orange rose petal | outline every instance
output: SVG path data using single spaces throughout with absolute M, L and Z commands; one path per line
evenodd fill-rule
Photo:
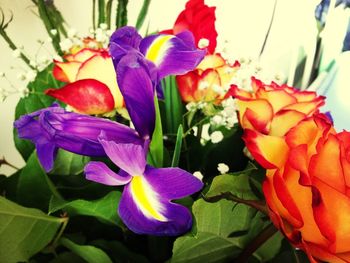
M 198 90 L 198 83 L 199 77 L 198 72 L 199 71 L 195 70 L 187 73 L 183 75 L 178 75 L 177 74 L 176 79 L 178 86 L 179 92 L 181 97 L 184 102 L 189 102 L 196 101 L 194 94 L 196 90 L 197 88 Z
M 100 54 L 101 52 L 100 50 L 96 50 L 87 48 L 83 48 L 85 49 L 82 49 L 74 55 L 74 60 L 79 62 L 83 62 L 87 60 L 93 56 L 97 54 Z
M 225 60 L 224 60 L 220 54 L 213 54 L 209 55 L 206 55 L 204 58 L 196 68 L 203 71 L 207 69 L 220 67 L 226 64 Z
M 76 80 L 89 79 L 95 79 L 107 85 L 112 93 L 115 103 L 115 108 L 119 108 L 123 107 L 123 98 L 120 92 L 119 88 L 117 84 L 116 75 L 111 57 L 106 53 L 102 53 L 93 56 L 89 59 L 84 62 L 79 69 Z
M 59 89 L 48 89 L 44 93 L 55 98 L 71 106 L 79 112 L 87 114 L 102 114 L 110 111 L 114 109 L 114 101 L 109 89 L 106 85 L 96 80 L 92 79 L 85 79 L 70 83 Z
M 206 69 L 202 74 L 198 82 L 198 88 L 195 93 L 195 97 L 198 101 L 202 100 L 203 101 L 213 101 L 219 97 L 221 96 L 214 90 L 215 85 L 216 86 L 221 86 L 220 77 L 218 73 L 215 69 Z
M 240 89 L 235 85 L 232 84 L 230 87 L 230 88 L 225 97 L 227 98 L 232 96 L 233 97 L 242 100 L 249 100 L 253 98 L 253 94 L 242 89 Z
M 265 135 L 249 129 L 245 129 L 243 137 L 242 137 L 245 142 L 248 149 L 253 156 L 260 165 L 267 169 L 271 169 L 275 168 L 280 167 L 284 164 L 287 158 L 288 151 L 288 147 L 284 139 L 280 137 L 271 136 Z
M 315 262 L 315 263 L 319 262 L 319 260 L 326 262 L 337 263 L 346 263 L 350 262 L 347 258 L 350 255 L 343 254 L 345 255 L 339 254 L 340 255 L 331 253 L 325 248 L 315 245 L 311 243 L 305 242 L 305 250 L 310 260 L 310 262 Z
M 296 98 L 286 92 L 287 91 L 281 90 L 266 91 L 263 89 L 259 89 L 256 93 L 257 98 L 259 98 L 266 99 L 272 106 L 274 113 L 276 113 L 280 110 L 286 106 L 297 102 Z
M 310 115 L 318 111 L 318 108 L 324 105 L 324 100 L 320 98 L 313 101 L 305 102 L 300 102 L 289 105 L 285 107 L 284 108 L 284 109 L 295 110 L 303 113 L 307 115 Z
M 338 140 L 335 135 L 330 134 L 327 141 L 322 146 L 316 155 L 311 158 L 309 165 L 309 170 L 310 176 L 315 177 L 322 181 L 326 183 L 340 192 L 345 194 L 346 189 L 345 184 L 345 180 L 343 174 L 341 161 L 340 156 L 340 144 Z
M 256 92 L 261 88 L 265 86 L 265 84 L 261 81 L 255 78 L 256 77 L 251 77 L 251 85 L 254 92 Z
M 306 91 L 297 91 L 293 93 L 293 95 L 297 100 L 299 102 L 305 102 L 314 100 L 317 96 L 317 94 L 316 92 Z
M 284 136 L 290 129 L 298 124 L 301 120 L 305 119 L 306 115 L 302 113 L 292 110 L 282 110 L 277 113 L 273 118 L 271 124 L 269 134 L 275 136 Z
M 349 189 L 350 185 L 350 132 L 344 131 L 342 132 L 340 132 L 337 137 L 341 142 L 341 161 L 344 177 L 346 184 Z M 350 193 L 347 195 L 350 196 Z
M 238 109 L 241 119 L 241 124 L 243 128 L 249 128 L 253 127 L 264 133 L 268 133 L 269 125 L 273 117 L 273 111 L 271 105 L 265 100 L 252 100 L 248 101 L 238 100 L 236 104 L 237 104 Z M 251 109 L 247 112 L 247 109 Z
M 317 178 L 313 178 L 313 207 L 315 219 L 321 231 L 332 243 L 329 248 L 333 253 L 341 253 L 349 251 L 350 237 L 350 198 L 336 190 L 332 187 Z
M 53 70 L 53 74 L 56 79 L 65 82 L 73 82 L 76 80 L 76 76 L 81 65 L 81 63 L 77 61 L 65 62 L 61 62 L 55 61 L 55 65 Z
M 226 64 L 222 66 L 217 68 L 216 69 L 219 74 L 221 82 L 221 85 L 224 86 L 224 87 L 229 85 L 234 75 L 236 74 L 238 67 L 232 67 Z

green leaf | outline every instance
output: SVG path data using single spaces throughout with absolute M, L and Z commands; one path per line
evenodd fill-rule
M 177 167 L 179 163 L 179 158 L 180 158 L 182 142 L 183 134 L 183 130 L 182 125 L 180 125 L 177 132 L 177 136 L 176 140 L 175 149 L 173 155 L 172 163 L 171 166 L 173 167 Z
M 58 254 L 54 259 L 49 262 L 51 263 L 86 263 L 86 261 L 81 258 L 73 253 L 71 252 L 65 252 Z
M 180 124 L 182 124 L 182 118 L 183 106 L 181 98 L 178 89 L 176 81 L 175 76 L 169 76 L 164 79 L 163 83 L 164 97 L 165 109 L 166 129 L 166 133 L 171 134 L 175 134 L 177 131 Z
M 116 191 L 112 191 L 101 199 L 90 201 L 80 199 L 69 202 L 61 199 L 62 198 L 53 197 L 50 202 L 49 213 L 55 212 L 59 210 L 63 210 L 67 212 L 71 216 L 80 215 L 91 216 L 113 225 L 124 227 L 122 222 L 117 212 L 119 202 L 121 197 L 121 193 Z
M 148 163 L 156 167 L 162 167 L 163 165 L 163 156 L 164 152 L 162 124 L 161 119 L 158 101 L 157 97 L 155 96 L 154 102 L 155 102 L 156 115 L 156 119 L 155 128 L 153 133 L 152 140 L 150 145 L 150 149 L 149 153 L 147 157 Z
M 19 203 L 26 206 L 38 208 L 45 211 L 47 210 L 52 195 L 60 198 L 60 195 L 55 188 L 55 187 L 41 166 L 38 160 L 35 152 L 33 152 L 29 158 L 26 165 L 22 170 L 18 181 L 17 198 Z
M 5 263 L 12 263 L 27 261 L 32 256 L 40 251 L 53 240 L 60 226 L 66 219 L 59 218 L 48 216 L 41 211 L 36 209 L 26 208 L 10 201 L 0 196 L 0 262 Z
M 53 170 L 49 173 L 53 174 L 64 175 L 64 176 L 75 175 L 80 173 L 83 172 L 85 166 L 90 160 L 90 158 L 86 156 L 83 156 L 76 154 L 60 149 L 59 148 L 55 161 Z
M 194 216 L 196 220 L 196 227 L 198 232 L 202 232 L 211 233 L 221 237 L 228 238 L 231 233 L 239 231 L 248 230 L 250 226 L 250 220 L 254 214 L 254 210 L 247 206 L 240 204 L 236 205 L 229 201 L 225 200 L 221 200 L 215 203 L 208 203 L 202 199 L 198 199 L 193 205 L 192 209 Z M 232 238 L 231 242 L 232 242 L 238 245 L 237 240 L 238 239 Z
M 142 26 L 144 22 L 146 16 L 148 12 L 148 10 L 151 0 L 144 0 L 143 6 L 142 7 L 139 13 L 136 24 L 136 29 L 139 30 Z
M 89 245 L 79 245 L 66 238 L 62 237 L 60 240 L 60 244 L 67 248 L 85 260 L 89 263 L 112 263 L 112 261 L 104 251 L 96 247 Z
M 213 262 L 232 262 L 233 257 L 237 254 L 237 251 L 232 243 L 226 239 L 211 233 L 204 233 L 200 232 L 197 236 L 184 236 L 177 239 L 174 244 L 173 251 L 173 256 L 171 259 L 171 263 L 181 263 L 179 262 L 188 263 L 200 263 L 204 262 L 208 263 Z
M 216 176 L 213 180 L 209 190 L 207 193 L 207 196 L 213 196 L 218 195 L 225 192 L 229 192 L 236 196 L 238 196 L 243 199 L 257 199 L 255 195 L 253 193 L 250 187 L 249 180 L 249 174 L 245 174 L 243 170 L 241 174 L 242 175 L 236 176 L 228 174 Z
M 127 8 L 128 0 L 118 0 L 117 12 L 116 21 L 116 27 L 119 28 L 124 26 L 127 25 Z

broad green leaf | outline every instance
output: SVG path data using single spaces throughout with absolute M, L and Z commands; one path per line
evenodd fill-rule
M 83 172 L 85 166 L 90 160 L 90 158 L 86 156 L 83 156 L 73 153 L 60 149 L 59 148 L 55 161 L 53 170 L 49 173 L 53 174 L 64 175 L 66 176 L 79 174 L 79 173 Z
M 112 263 L 112 261 L 104 251 L 96 247 L 89 245 L 79 245 L 66 238 L 62 237 L 60 240 L 60 244 L 76 254 L 82 258 L 89 263 Z
M 68 202 L 56 197 L 53 197 L 50 202 L 49 212 L 51 213 L 55 212 L 59 210 L 63 210 L 67 212 L 70 216 L 79 215 L 92 216 L 109 223 L 110 224 L 119 226 L 123 227 L 121 220 L 117 213 L 119 201 L 121 197 L 121 192 L 113 191 L 108 194 L 102 198 L 97 200 L 92 201 L 82 200 L 80 199 Z
M 169 76 L 164 79 L 163 84 L 164 95 L 165 111 L 166 129 L 166 133 L 173 134 L 177 132 L 179 126 L 182 122 L 182 113 L 183 105 L 179 93 L 176 81 L 175 76 Z
M 255 257 L 259 259 L 260 262 L 266 262 L 274 258 L 279 251 L 281 247 L 281 243 L 283 239 L 283 235 L 279 232 L 278 232 L 275 234 L 262 245 L 254 254 Z
M 151 0 L 144 0 L 144 2 L 138 16 L 136 24 L 136 29 L 139 30 L 141 28 L 143 24 L 148 11 L 148 10 Z
M 52 263 L 86 263 L 86 261 L 81 258 L 73 253 L 71 252 L 66 252 L 65 250 L 65 252 L 58 254 L 54 259 L 49 262 Z
M 195 236 L 186 236 L 180 237 L 175 241 L 173 249 L 173 256 L 170 262 L 173 263 L 200 263 L 204 262 L 208 263 L 215 262 L 232 262 L 233 257 L 236 256 L 238 251 L 231 242 L 226 239 L 211 233 L 204 233 L 200 232 Z
M 157 97 L 155 96 L 154 100 L 155 104 L 156 114 L 156 119 L 155 128 L 153 133 L 152 140 L 150 146 L 150 150 L 147 159 L 150 164 L 156 167 L 162 167 L 163 165 L 163 155 L 164 153 L 162 124 L 161 119 L 158 101 Z
M 209 197 L 209 196 L 213 196 L 218 195 L 225 192 L 231 192 L 232 194 L 244 199 L 257 199 L 255 195 L 253 193 L 250 187 L 249 182 L 249 175 L 245 174 L 243 170 L 242 175 L 236 176 L 228 174 L 216 176 L 213 180 L 209 190 L 206 195 Z
M 98 0 L 98 25 L 99 25 L 106 22 L 105 7 L 105 0 Z
M 180 125 L 177 132 L 176 142 L 171 166 L 173 167 L 177 167 L 178 166 L 181 152 L 182 141 L 183 135 L 183 130 L 182 125 Z
M 53 240 L 57 232 L 61 225 L 66 219 L 59 218 L 48 216 L 39 210 L 20 206 L 0 196 L 0 262 L 5 263 L 12 263 L 27 261 L 32 256 L 40 251 Z
M 33 152 L 29 158 L 25 167 L 23 168 L 18 181 L 17 196 L 18 202 L 23 205 L 31 207 L 39 208 L 42 210 L 47 211 L 50 200 L 52 195 L 59 197 L 61 196 L 57 191 L 55 187 L 41 166 L 38 160 L 35 152 Z
M 205 232 L 214 234 L 221 237 L 228 238 L 231 233 L 239 231 L 247 231 L 250 225 L 250 221 L 252 217 L 254 212 L 251 208 L 241 204 L 235 204 L 230 201 L 225 200 L 221 200 L 215 203 L 208 203 L 202 199 L 198 199 L 193 205 L 192 209 L 194 216 L 196 220 L 196 227 L 198 232 Z M 236 243 L 236 239 L 232 239 L 232 242 Z

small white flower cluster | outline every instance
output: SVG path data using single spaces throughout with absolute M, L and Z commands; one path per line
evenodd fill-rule
M 241 89 L 248 91 L 252 91 L 251 82 L 251 77 L 255 76 L 254 77 L 266 83 L 270 83 L 273 81 L 279 84 L 283 83 L 284 77 L 280 74 L 276 74 L 272 75 L 268 70 L 264 69 L 258 61 L 250 58 L 241 58 L 239 61 L 240 65 L 236 73 L 231 80 L 231 84 L 235 84 Z
M 190 102 L 187 104 L 186 105 L 186 109 L 189 111 L 194 111 L 203 109 L 207 104 L 207 102 L 203 102 L 205 101 L 201 102 Z
M 238 124 L 238 119 L 236 110 L 237 110 L 236 106 L 235 101 L 236 100 L 231 97 L 229 97 L 221 102 L 221 105 L 223 109 L 213 116 L 210 120 L 211 125 L 218 127 L 223 126 L 227 128 L 227 129 L 231 129 L 237 122 Z
M 107 24 L 103 23 L 99 25 L 99 27 L 95 30 L 91 28 L 89 31 L 89 35 L 85 37 L 89 37 L 95 40 L 105 48 L 107 48 L 109 43 L 110 36 L 112 35 L 113 31 L 108 29 L 108 28 Z M 74 46 L 78 46 L 82 47 L 84 43 L 83 42 L 84 37 L 79 36 L 77 32 L 74 28 L 72 28 L 67 31 L 67 38 L 63 39 L 60 43 L 60 48 L 61 46 L 62 51 L 67 52 Z M 97 43 L 93 41 L 91 41 L 88 47 L 91 48 L 98 48 Z
M 13 83 L 9 80 L 4 72 L 0 72 L 0 79 L 3 79 L 9 83 L 9 88 L 4 86 L 3 85 L 0 89 L 0 101 L 4 101 L 7 97 L 13 94 L 19 94 L 22 98 L 28 95 L 29 93 L 29 89 L 28 91 L 27 85 L 20 85 L 19 87 L 12 84 Z M 33 74 L 37 75 L 35 71 L 29 71 L 25 74 L 21 74 L 17 76 L 22 80 L 25 80 L 27 77 L 32 78 L 33 78 Z

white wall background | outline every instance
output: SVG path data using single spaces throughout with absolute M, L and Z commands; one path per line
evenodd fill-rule
M 250 57 L 254 58 L 258 56 L 270 21 L 275 0 L 206 0 L 207 5 L 217 5 L 217 22 L 216 27 L 219 34 L 218 45 L 219 49 L 225 48 L 232 58 Z M 287 77 L 289 73 L 289 68 L 297 50 L 301 47 L 307 50 L 313 49 L 317 32 L 314 17 L 314 8 L 319 0 L 278 0 L 276 14 L 266 48 L 261 60 L 264 66 L 275 72 L 281 72 Z M 29 0 L 0 0 L 0 6 L 8 16 L 11 9 L 14 15 L 13 21 L 10 25 L 7 32 L 17 45 L 23 45 L 27 54 L 37 54 L 39 45 L 37 39 L 47 40 L 47 36 L 44 27 L 39 19 L 33 13 L 33 3 Z M 9 162 L 21 167 L 24 163 L 14 146 L 12 135 L 12 125 L 14 118 L 14 108 L 20 96 L 12 95 L 4 102 L 0 102 L 0 157 L 5 156 Z M 150 32 L 160 29 L 166 29 L 171 28 L 179 12 L 184 8 L 186 0 L 153 0 L 143 30 L 144 31 L 148 23 Z M 91 23 L 91 11 L 92 1 L 86 0 L 56 0 L 55 4 L 62 13 L 68 25 L 76 29 L 82 34 L 87 33 Z M 13 86 L 24 85 L 16 77 L 26 66 L 18 59 L 13 58 L 12 53 L 5 42 L 0 37 L 0 72 L 5 72 Z M 143 0 L 129 0 L 129 24 L 134 26 L 139 9 L 142 4 Z M 38 56 L 46 56 L 53 55 L 52 49 L 41 48 Z M 0 168 L 0 173 L 11 174 L 14 170 L 4 166 Z M 5 79 L 0 79 L 0 88 L 11 85 Z

